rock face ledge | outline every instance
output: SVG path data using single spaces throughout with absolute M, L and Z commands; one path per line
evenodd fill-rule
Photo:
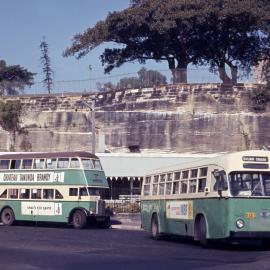
M 24 150 L 29 151 L 85 150 L 91 151 L 91 142 L 92 138 L 90 112 L 83 104 L 82 100 L 89 101 L 95 97 L 96 109 L 96 122 L 97 146 L 99 151 L 106 149 L 113 152 L 128 152 L 130 148 L 146 152 L 207 153 L 255 149 L 270 145 L 270 106 L 266 104 L 260 105 L 254 103 L 254 94 L 262 86 L 258 85 L 242 84 L 232 87 L 225 87 L 219 84 L 181 84 L 162 86 L 144 89 L 130 89 L 121 91 L 98 93 L 67 93 L 51 95 L 27 95 L 2 97 L 3 101 L 18 99 L 22 102 L 25 112 L 22 123 L 28 130 L 28 135 L 18 136 L 16 143 L 16 151 Z M 1 151 L 7 151 L 9 144 L 9 134 L 1 129 L 0 135 Z

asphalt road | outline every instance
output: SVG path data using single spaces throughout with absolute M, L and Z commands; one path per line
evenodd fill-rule
M 40 226 L 19 225 L 10 227 L 0 227 L 0 269 L 7 270 L 18 270 L 63 269 L 67 270 L 100 269 L 123 269 L 127 270 L 138 269 L 158 270 L 159 269 L 213 269 L 217 270 L 222 269 L 250 269 L 254 270 L 259 269 L 270 269 L 270 249 L 263 249 L 256 243 L 241 245 L 219 245 L 212 249 L 203 249 L 192 241 L 175 238 L 168 240 L 156 241 L 152 240 L 147 232 L 139 231 L 112 229 L 106 230 L 91 228 L 80 230 L 76 230 L 69 227 L 62 226 Z

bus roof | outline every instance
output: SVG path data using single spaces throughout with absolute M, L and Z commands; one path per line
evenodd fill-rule
M 92 153 L 84 151 L 71 151 L 69 152 L 0 152 L 0 159 L 17 159 L 36 158 L 62 158 L 75 157 L 90 158 L 99 159 L 97 156 L 92 154 Z
M 247 169 L 243 169 L 242 164 L 245 162 L 241 159 L 244 157 L 267 157 L 267 164 L 270 160 L 270 151 L 260 150 L 246 150 L 248 151 L 243 151 L 224 154 L 215 157 L 207 158 L 199 159 L 201 160 L 191 161 L 185 162 L 178 165 L 170 166 L 150 171 L 145 175 L 150 175 L 164 173 L 172 171 L 195 168 L 196 167 L 201 167 L 211 165 L 218 165 L 223 167 L 230 171 L 239 169 L 240 163 L 241 165 L 241 170 L 249 170 Z M 254 163 L 256 162 L 251 162 Z

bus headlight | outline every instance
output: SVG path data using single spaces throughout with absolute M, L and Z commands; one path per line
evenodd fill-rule
M 236 226 L 238 229 L 242 229 L 245 225 L 245 223 L 242 219 L 238 219 L 236 222 Z

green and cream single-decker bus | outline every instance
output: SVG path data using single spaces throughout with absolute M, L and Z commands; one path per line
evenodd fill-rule
M 228 154 L 212 158 L 206 158 L 200 161 L 185 163 L 180 165 L 158 170 L 145 176 L 144 178 L 141 201 L 141 209 L 142 227 L 151 232 L 153 238 L 157 239 L 163 234 L 172 234 L 192 237 L 203 245 L 207 245 L 211 239 L 226 239 L 251 238 L 262 239 L 265 243 L 269 242 L 270 236 L 270 172 L 269 167 L 270 151 L 253 150 Z
M 0 214 L 1 222 L 5 225 L 12 225 L 15 220 L 22 221 L 59 222 L 64 222 L 72 224 L 76 228 L 83 228 L 88 222 L 94 222 L 105 228 L 110 227 L 110 217 L 105 212 L 105 203 L 102 198 L 104 193 L 108 188 L 108 183 L 98 157 L 87 152 L 58 152 L 54 153 L 0 153 Z

